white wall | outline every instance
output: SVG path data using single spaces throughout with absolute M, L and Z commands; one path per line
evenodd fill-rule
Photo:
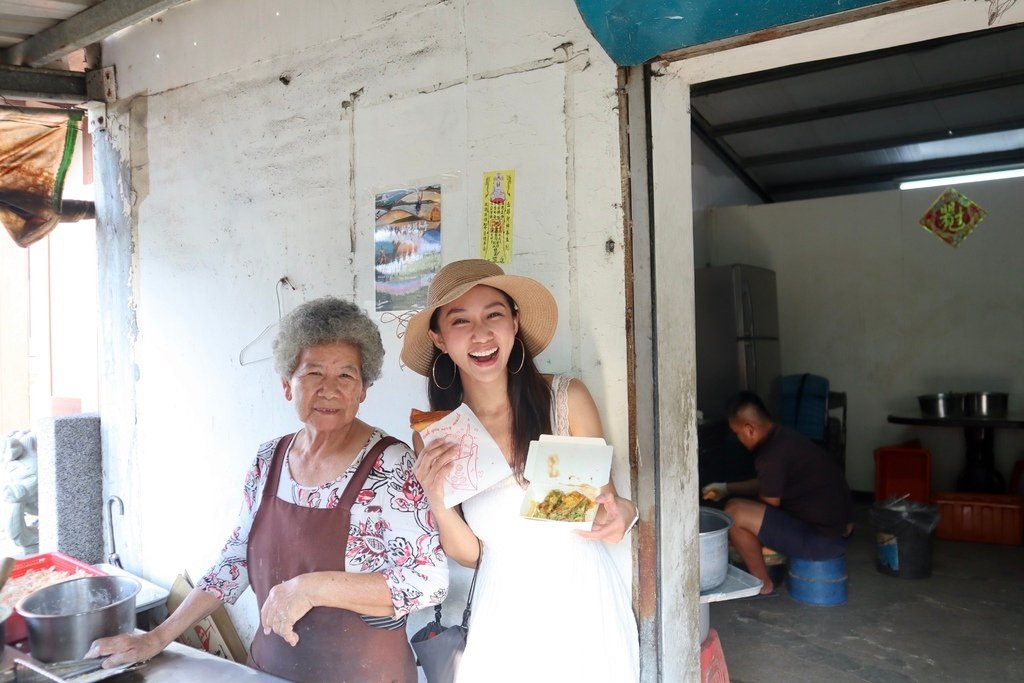
M 705 267 L 710 263 L 708 218 L 709 208 L 740 205 L 754 205 L 762 203 L 760 197 L 742 182 L 738 176 L 723 162 L 699 136 L 691 133 L 693 218 L 694 263 L 696 267 Z
M 976 230 L 955 249 L 919 226 L 918 221 L 944 188 L 876 193 L 759 206 L 716 209 L 710 213 L 712 263 L 747 263 L 774 269 L 777 273 L 783 372 L 789 374 L 809 372 L 829 377 L 833 391 L 846 391 L 849 403 L 847 473 L 852 488 L 873 490 L 873 449 L 917 437 L 933 454 L 933 490 L 952 490 L 963 461 L 963 435 L 959 429 L 906 427 L 887 423 L 887 414 L 919 415 L 916 395 L 942 391 L 1010 391 L 1010 411 L 1020 415 L 1024 406 L 1024 241 L 1019 218 L 1024 212 L 1024 181 L 1017 179 L 964 185 L 958 188 L 989 212 Z M 1024 455 L 1024 430 L 996 431 L 996 465 L 1007 479 L 1013 462 Z
M 108 366 L 109 385 L 126 394 L 137 391 L 135 439 L 122 435 L 106 443 L 111 464 L 110 493 L 130 492 L 136 519 L 118 549 L 131 567 L 166 585 L 184 568 L 197 576 L 216 557 L 240 504 L 242 477 L 259 443 L 298 426 L 268 362 L 239 366 L 238 352 L 278 316 L 274 284 L 285 274 L 299 289 L 283 291 L 284 309 L 326 293 L 353 298 L 373 313 L 373 192 L 431 180 L 443 183 L 443 256 L 446 261 L 478 255 L 482 171 L 512 168 L 517 171 L 514 258 L 507 271 L 534 276 L 553 289 L 562 313 L 557 335 L 540 362 L 543 371 L 563 371 L 583 376 L 602 410 L 607 435 L 616 448 L 615 475 L 621 491 L 629 492 L 621 200 L 615 67 L 591 38 L 570 0 L 518 2 L 392 0 L 388 3 L 240 0 L 196 0 L 105 42 L 104 61 L 116 65 L 121 103 L 111 111 L 110 129 L 128 130 L 136 258 L 127 289 L 137 312 L 138 382 L 128 389 Z M 384 377 L 371 391 L 359 415 L 400 437 L 408 437 L 407 410 L 425 406 L 425 379 L 398 367 L 399 338 L 395 322 L 381 321 L 387 354 Z M 251 635 L 257 616 L 250 602 L 231 614 L 245 639 Z M 624 574 L 630 571 L 629 547 L 614 549 Z M 130 312 L 121 325 L 132 336 Z M 115 413 L 103 420 L 132 419 Z

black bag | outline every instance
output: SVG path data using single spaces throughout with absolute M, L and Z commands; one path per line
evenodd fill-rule
M 428 683 L 453 683 L 456 675 L 461 657 L 466 645 L 471 608 L 477 575 L 482 557 L 481 553 L 474 571 L 461 624 L 450 627 L 442 626 L 442 604 L 435 605 L 435 619 L 415 633 L 410 641 L 417 658 L 417 664 L 422 667 Z

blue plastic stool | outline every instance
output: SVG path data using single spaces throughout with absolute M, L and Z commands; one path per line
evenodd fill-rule
M 838 605 L 847 602 L 847 571 L 845 555 L 834 559 L 819 561 L 789 557 L 788 588 L 790 597 L 802 603 L 817 605 Z

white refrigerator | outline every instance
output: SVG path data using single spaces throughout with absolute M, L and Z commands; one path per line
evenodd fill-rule
M 754 391 L 763 399 L 774 417 L 778 421 L 781 395 L 781 361 L 775 276 L 773 270 L 737 264 L 696 269 L 695 280 L 697 409 L 702 410 L 705 420 L 716 420 L 725 418 L 725 402 L 740 390 Z

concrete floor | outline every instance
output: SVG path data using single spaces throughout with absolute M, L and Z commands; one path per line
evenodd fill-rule
M 810 606 L 791 600 L 784 585 L 775 597 L 722 602 L 710 604 L 710 626 L 718 632 L 732 683 L 847 683 L 966 682 L 975 683 L 1024 681 L 1024 547 L 934 540 L 931 578 L 913 580 L 879 574 L 873 562 L 876 554 L 874 532 L 868 519 L 868 504 L 858 504 L 858 526 L 847 555 L 849 602 L 838 606 Z

